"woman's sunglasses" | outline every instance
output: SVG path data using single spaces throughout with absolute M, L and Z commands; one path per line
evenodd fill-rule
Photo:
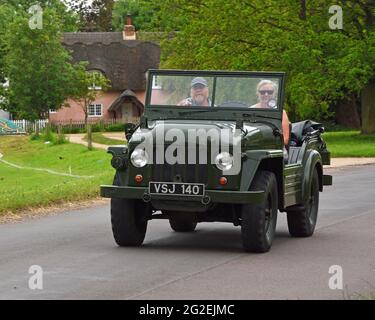
M 257 91 L 262 95 L 266 95 L 264 94 L 268 93 L 266 94 L 271 95 L 275 92 L 272 90 L 261 90 Z

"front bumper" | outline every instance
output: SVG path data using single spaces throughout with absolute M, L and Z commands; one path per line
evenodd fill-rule
M 140 187 L 127 187 L 107 185 L 102 185 L 100 188 L 100 196 L 107 198 L 118 198 L 137 199 L 141 199 L 146 202 L 154 200 L 167 200 L 192 201 L 201 202 L 205 204 L 214 203 L 229 203 L 233 204 L 262 203 L 264 199 L 264 191 L 233 191 L 211 190 L 206 190 L 204 196 L 198 196 L 196 197 L 192 196 L 170 195 L 150 195 L 148 192 L 148 188 Z

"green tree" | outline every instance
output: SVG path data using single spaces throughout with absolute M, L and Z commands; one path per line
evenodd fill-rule
M 9 87 L 5 93 L 8 111 L 12 112 L 18 116 L 27 119 L 34 120 L 48 115 L 50 109 L 58 109 L 72 92 L 71 87 L 71 82 L 74 69 L 71 63 L 71 58 L 69 52 L 62 47 L 61 40 L 61 21 L 55 11 L 48 8 L 44 10 L 43 19 L 43 29 L 31 29 L 29 26 L 29 16 L 21 13 L 16 15 L 11 23 L 8 24 L 5 36 L 5 75 L 9 80 Z
M 69 3 L 70 7 L 78 14 L 79 18 L 79 31 L 90 32 L 107 32 L 112 31 L 112 13 L 114 4 L 114 0 L 93 0 L 92 2 L 88 2 L 85 0 L 71 0 Z
M 9 14 L 7 20 L 11 19 L 18 13 L 23 14 L 27 14 L 30 7 L 37 4 L 44 8 L 54 11 L 59 18 L 61 22 L 61 30 L 67 32 L 72 32 L 77 30 L 78 16 L 71 9 L 67 4 L 70 0 L 0 0 L 0 6 L 11 8 L 12 10 L 8 12 Z
M 2 84 L 4 84 L 6 79 L 5 70 L 5 58 L 7 54 L 5 40 L 5 35 L 9 25 L 17 15 L 27 15 L 29 8 L 33 5 L 37 3 L 43 8 L 47 7 L 55 12 L 61 22 L 62 31 L 76 31 L 77 17 L 61 0 L 42 0 L 38 1 L 32 0 L 0 0 L 0 96 L 4 95 L 4 89 Z
M 0 97 L 2 94 L 2 85 L 5 81 L 5 72 L 4 74 L 5 59 L 6 49 L 4 39 L 7 26 L 10 21 L 11 13 L 12 11 L 10 7 L 5 5 L 0 5 Z
M 146 0 L 119 0 L 114 3 L 112 24 L 115 31 L 122 31 L 128 14 L 132 15 L 132 22 L 136 29 L 136 30 L 147 31 L 178 31 L 183 24 L 188 22 L 183 14 L 176 16 L 173 14 L 175 6 L 173 2 L 168 2 L 169 6 L 169 12 L 166 14 L 167 7 L 164 5 L 164 1 Z
M 71 84 L 72 90 L 70 98 L 78 104 L 82 109 L 85 115 L 85 127 L 87 127 L 87 123 L 89 112 L 89 106 L 104 92 L 110 88 L 110 84 L 108 79 L 100 72 L 91 72 L 86 70 L 87 62 L 82 62 L 74 66 L 74 70 L 73 77 Z
M 318 0 L 313 2 L 288 0 L 251 0 L 237 1 L 211 0 L 166 0 L 162 2 L 158 16 L 168 16 L 168 12 L 173 12 L 174 21 L 184 21 L 176 26 L 179 30 L 172 39 L 168 38 L 162 44 L 162 67 L 192 69 L 257 70 L 282 70 L 288 73 L 286 96 L 286 107 L 293 120 L 310 117 L 317 119 L 332 116 L 333 112 L 332 106 L 339 101 L 355 95 L 373 78 L 375 73 L 374 36 L 374 6 L 370 6 L 372 0 L 360 0 L 340 1 L 344 14 L 344 30 L 331 30 L 327 24 L 331 16 L 328 11 L 333 2 L 326 0 Z
M 145 1 L 133 0 L 117 0 L 114 5 L 113 12 L 112 25 L 116 31 L 122 31 L 124 26 L 126 22 L 127 15 L 130 14 L 132 18 L 132 22 L 136 30 L 147 30 L 150 26 L 154 13 L 153 9 L 150 5 L 150 2 Z

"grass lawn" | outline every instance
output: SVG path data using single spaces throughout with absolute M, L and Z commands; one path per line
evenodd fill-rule
M 88 151 L 85 146 L 69 143 L 58 145 L 44 144 L 42 140 L 31 141 L 29 137 L 22 136 L 16 137 L 10 137 L 0 136 L 0 151 L 3 155 L 3 160 L 27 168 L 21 169 L 10 166 L 0 161 L 0 215 L 6 211 L 15 211 L 21 208 L 46 205 L 65 200 L 69 201 L 90 199 L 99 196 L 99 185 L 111 183 L 113 178 L 114 170 L 110 165 L 110 155 L 103 150 Z M 53 174 L 46 172 L 36 171 L 29 168 L 45 168 L 61 173 L 65 173 L 82 176 L 94 176 L 90 178 L 78 178 Z
M 328 149 L 331 153 L 331 157 L 375 157 L 375 134 L 366 135 L 362 135 L 359 131 L 346 131 L 344 132 L 328 132 L 324 133 L 323 137 L 327 144 Z
M 115 139 L 111 139 L 107 137 L 104 136 L 102 132 L 93 132 L 92 135 L 93 142 L 96 143 L 107 145 L 115 145 L 126 144 L 125 137 L 124 137 L 123 141 Z M 87 141 L 87 134 L 84 138 L 85 141 Z

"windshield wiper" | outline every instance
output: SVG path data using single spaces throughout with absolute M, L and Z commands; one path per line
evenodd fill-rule
M 202 113 L 216 111 L 220 110 L 212 107 L 208 107 L 207 109 L 198 109 L 186 111 L 181 111 L 177 113 L 181 116 L 184 115 L 188 115 L 196 113 Z
M 265 116 L 260 114 L 250 113 L 252 114 L 244 113 L 242 115 L 243 118 L 252 118 L 248 120 L 251 122 L 255 122 L 259 120 L 256 120 L 256 118 L 260 118 L 271 119 L 277 120 L 279 119 L 278 117 L 274 118 L 275 117 Z

